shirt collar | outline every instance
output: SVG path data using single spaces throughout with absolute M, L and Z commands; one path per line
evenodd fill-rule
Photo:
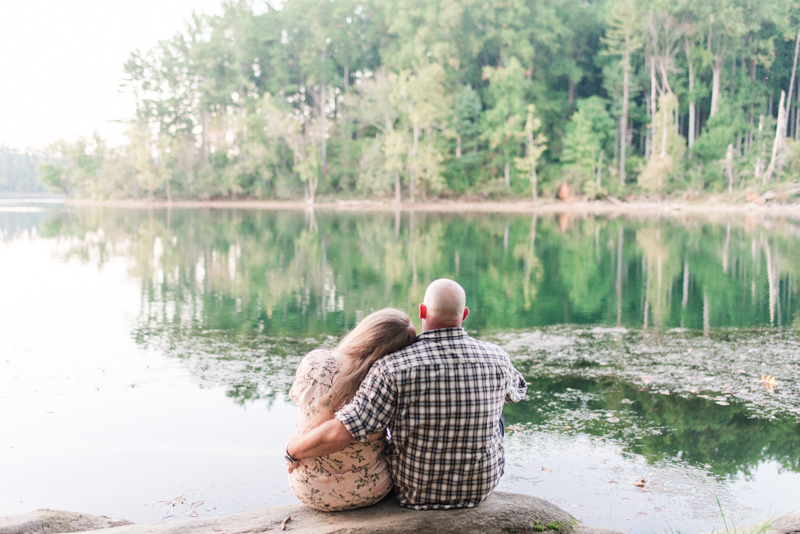
M 462 327 L 450 327 L 432 330 L 423 332 L 417 336 L 416 341 L 425 340 L 455 339 L 468 336 L 466 330 Z

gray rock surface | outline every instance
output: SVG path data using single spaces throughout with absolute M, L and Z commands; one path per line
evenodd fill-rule
M 417 511 L 399 507 L 395 498 L 391 496 L 375 506 L 352 511 L 332 513 L 318 512 L 298 504 L 262 509 L 225 517 L 143 525 L 133 525 L 107 530 L 108 534 L 184 534 L 204 532 L 218 532 L 228 534 L 244 534 L 280 531 L 282 522 L 289 516 L 285 531 L 297 534 L 366 534 L 434 532 L 444 534 L 460 534 L 475 532 L 490 534 L 555 532 L 572 533 L 577 522 L 571 515 L 552 504 L 539 498 L 515 494 L 495 492 L 480 506 L 468 509 L 433 511 Z
M 318 512 L 300 504 L 266 508 L 238 514 L 213 518 L 200 518 L 165 523 L 133 524 L 106 529 L 103 534 L 184 534 L 207 533 L 232 534 L 254 534 L 266 532 L 280 532 L 283 521 L 290 517 L 285 532 L 297 534 L 358 534 L 411 533 L 464 534 L 471 533 L 494 534 L 533 534 L 542 532 L 572 534 L 622 534 L 617 531 L 585 527 L 569 514 L 552 504 L 536 497 L 494 491 L 479 507 L 467 509 L 432 511 L 417 511 L 399 507 L 395 498 L 391 496 L 375 506 L 352 511 L 331 513 Z M 14 534 L 26 531 L 14 530 Z M 1 530 L 0 534 L 8 534 Z
M 104 516 L 55 510 L 43 509 L 27 513 L 11 515 L 0 515 L 0 534 L 49 534 L 82 532 L 132 524 L 130 521 L 114 519 Z
M 800 513 L 789 514 L 776 520 L 770 527 L 770 533 L 783 534 L 800 534 Z M 800 502 L 798 502 L 798 507 L 800 507 Z

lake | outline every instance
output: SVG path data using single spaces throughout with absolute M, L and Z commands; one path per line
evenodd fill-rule
M 0 200 L 0 515 L 47 507 L 118 516 L 137 522 L 226 514 L 296 501 L 288 490 L 282 446 L 293 431 L 296 409 L 286 398 L 299 359 L 312 348 L 331 345 L 366 314 L 389 305 L 413 315 L 428 283 L 441 276 L 455 279 L 465 288 L 471 313 L 465 324 L 471 335 L 503 345 L 530 383 L 528 400 L 506 407 L 506 473 L 498 489 L 549 499 L 587 523 L 633 532 L 708 531 L 733 520 L 738 526 L 800 509 L 800 221 L 785 216 L 654 214 L 446 214 L 399 211 L 280 211 L 204 209 L 132 209 L 66 206 L 59 201 Z

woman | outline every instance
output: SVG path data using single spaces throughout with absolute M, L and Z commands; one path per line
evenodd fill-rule
M 374 362 L 386 355 L 401 349 L 414 342 L 417 334 L 408 315 L 394 308 L 386 308 L 366 316 L 333 350 L 317 349 L 305 356 L 298 367 L 294 383 L 289 393 L 290 397 L 300 408 L 297 423 L 297 435 L 302 435 L 332 417 L 334 413 L 352 399 Z M 383 452 L 386 447 L 385 434 L 381 432 L 370 437 L 369 443 L 352 443 L 339 452 L 325 456 L 302 460 L 289 476 L 291 492 L 308 506 L 321 511 L 340 511 L 372 505 L 381 500 L 392 488 L 392 481 Z

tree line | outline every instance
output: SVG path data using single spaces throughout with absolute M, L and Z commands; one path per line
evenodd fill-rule
M 45 189 L 41 182 L 37 180 L 37 166 L 40 162 L 47 161 L 41 151 L 31 150 L 19 150 L 0 143 L 0 194 L 27 194 L 44 193 Z
M 41 181 L 69 195 L 94 198 L 208 199 L 373 198 L 417 202 L 434 197 L 531 198 L 568 189 L 588 197 L 760 191 L 797 180 L 800 172 L 797 54 L 800 43 L 800 2 L 796 0 L 646 0 L 287 0 L 277 7 L 248 0 L 230 0 L 219 15 L 194 14 L 183 30 L 150 50 L 133 52 L 124 66 L 126 88 L 136 96 L 136 116 L 129 122 L 128 143 L 113 147 L 98 136 L 50 146 L 58 162 L 39 165 Z

